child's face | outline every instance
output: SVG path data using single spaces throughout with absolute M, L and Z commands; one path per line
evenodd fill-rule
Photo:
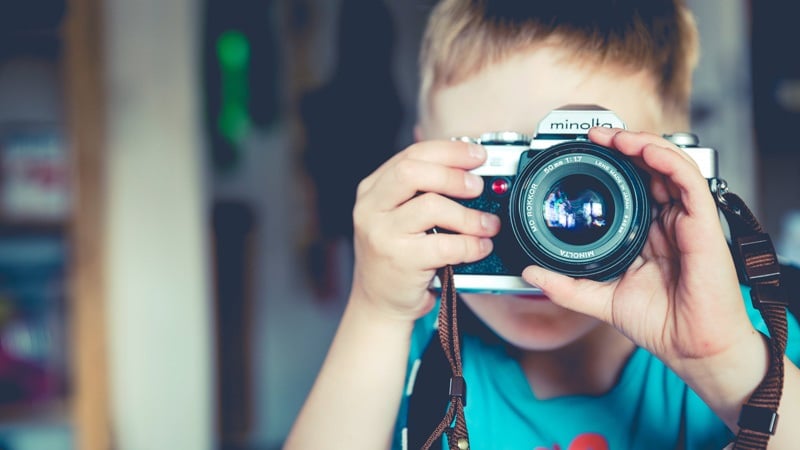
M 662 133 L 684 129 L 684 123 L 668 123 L 662 116 L 661 104 L 651 76 L 643 73 L 628 74 L 617 67 L 563 62 L 556 47 L 540 47 L 490 67 L 479 74 L 459 84 L 433 92 L 429 98 L 429 117 L 418 127 L 419 139 L 447 139 L 454 136 L 477 136 L 485 132 L 505 130 L 533 134 L 539 121 L 551 110 L 567 104 L 596 104 L 614 111 L 631 130 Z M 543 298 L 538 299 L 509 296 L 467 294 L 462 297 L 486 324 L 510 343 L 525 350 L 548 350 L 560 348 L 585 336 L 600 324 L 597 320 L 559 307 Z

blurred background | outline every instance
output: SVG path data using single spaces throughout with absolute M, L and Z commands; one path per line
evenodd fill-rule
M 352 260 L 350 212 L 356 183 L 390 155 L 412 142 L 417 82 L 416 51 L 431 0 L 0 0 L 0 450 L 119 449 L 279 449 L 314 379 L 346 301 Z M 693 129 L 704 144 L 720 150 L 720 173 L 754 210 L 786 259 L 800 260 L 800 155 L 793 132 L 800 126 L 800 61 L 786 54 L 785 34 L 798 7 L 790 2 L 692 0 L 701 31 L 702 55 L 693 101 Z

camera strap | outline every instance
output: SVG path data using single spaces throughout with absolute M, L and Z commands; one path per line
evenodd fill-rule
M 752 304 L 760 313 L 766 324 L 768 332 L 769 366 L 764 378 L 742 407 L 738 421 L 739 429 L 733 446 L 733 450 L 766 450 L 770 436 L 775 433 L 778 419 L 777 413 L 782 395 L 784 375 L 784 356 L 788 336 L 786 292 L 781 289 L 780 265 L 770 237 L 763 229 L 753 214 L 740 197 L 727 191 L 727 184 L 722 180 L 716 180 L 715 197 L 718 208 L 724 215 L 730 230 L 733 258 L 742 283 L 749 285 Z M 422 450 L 427 450 L 445 434 L 450 450 L 468 450 L 469 439 L 464 411 L 466 404 L 466 384 L 463 377 L 457 315 L 458 297 L 453 279 L 453 267 L 448 265 L 436 272 L 441 284 L 441 298 L 438 316 L 438 334 L 440 343 L 451 369 L 448 407 L 443 418 L 423 446 Z
M 422 447 L 423 450 L 428 450 L 443 434 L 447 436 L 448 445 L 450 450 L 466 450 L 470 447 L 464 410 L 466 403 L 466 384 L 463 377 L 457 315 L 457 308 L 458 298 L 453 279 L 453 267 L 448 265 L 440 269 L 437 274 L 441 284 L 441 294 L 440 307 L 438 315 L 438 334 L 441 346 L 448 361 L 452 372 L 449 390 L 449 403 L 444 417 Z
M 760 313 L 766 324 L 768 332 L 769 366 L 763 380 L 742 407 L 738 422 L 739 428 L 733 448 L 737 450 L 766 449 L 770 436 L 775 433 L 778 419 L 777 413 L 782 395 L 784 376 L 784 355 L 787 343 L 787 313 L 788 301 L 780 282 L 780 267 L 777 256 L 769 235 L 765 233 L 755 217 L 739 196 L 727 192 L 727 184 L 720 179 L 716 191 L 716 204 L 725 217 L 730 229 L 732 253 L 742 283 L 749 285 L 752 304 Z

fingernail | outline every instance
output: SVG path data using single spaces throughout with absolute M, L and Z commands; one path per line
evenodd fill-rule
M 486 156 L 486 149 L 482 145 L 473 143 L 469 143 L 468 146 L 470 156 L 474 157 L 476 159 L 483 160 Z
M 481 225 L 483 229 L 488 230 L 492 230 L 496 229 L 499 225 L 499 218 L 493 214 L 483 213 L 481 216 Z
M 480 248 L 480 250 L 484 253 L 489 253 L 491 250 L 493 246 L 491 239 L 487 238 L 481 238 L 479 242 Z
M 465 183 L 466 187 L 469 191 L 473 191 L 480 190 L 483 182 L 481 177 L 470 172 L 465 172 Z

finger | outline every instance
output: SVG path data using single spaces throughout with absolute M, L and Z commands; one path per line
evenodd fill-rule
M 456 234 L 439 233 L 423 235 L 417 242 L 422 245 L 415 245 L 406 252 L 405 256 L 418 262 L 425 261 L 429 266 L 423 268 L 427 270 L 436 269 L 444 266 L 475 262 L 487 257 L 493 249 L 493 243 L 489 238 Z
M 679 200 L 688 214 L 692 216 L 704 217 L 709 220 L 718 220 L 716 207 L 710 194 L 707 180 L 697 171 L 697 166 L 687 161 L 671 149 L 652 144 L 646 146 L 643 150 L 642 157 L 646 164 L 654 170 L 668 178 L 667 188 L 672 198 Z
M 485 162 L 487 156 L 485 148 L 481 145 L 459 141 L 449 141 L 440 140 L 436 141 L 423 141 L 414 144 L 390 158 L 370 175 L 363 180 L 359 186 L 359 191 L 367 191 L 372 189 L 377 180 L 382 178 L 386 172 L 392 170 L 402 160 L 412 160 L 425 161 L 445 166 L 470 170 L 478 167 Z
M 672 199 L 681 200 L 689 213 L 696 213 L 707 210 L 711 199 L 707 182 L 700 172 L 696 162 L 686 153 L 676 146 L 665 139 L 652 133 L 633 132 L 617 129 L 597 128 L 589 131 L 591 139 L 598 144 L 618 149 L 622 153 L 630 157 L 641 157 L 647 168 L 651 171 L 666 178 L 662 186 L 658 186 L 660 177 L 656 176 L 654 180 L 654 188 L 653 192 L 657 201 L 663 203 Z M 667 194 L 670 199 L 664 198 Z
M 591 316 L 607 322 L 611 320 L 610 311 L 607 304 L 599 300 L 596 292 L 597 282 L 589 280 L 572 278 L 566 275 L 551 271 L 539 266 L 528 266 L 522 273 L 523 279 L 542 290 L 543 294 L 556 304 L 571 310 Z
M 463 169 L 450 167 L 437 163 L 408 158 L 397 161 L 376 180 L 371 190 L 363 196 L 364 202 L 371 207 L 381 211 L 387 211 L 393 209 L 414 197 L 420 192 L 431 192 L 458 198 L 475 198 L 483 191 L 483 181 L 481 177 Z
M 676 194 L 675 189 L 670 186 L 672 186 L 667 177 L 649 170 L 651 172 L 650 189 L 651 196 L 657 204 L 664 204 L 668 203 L 674 199 Z
M 634 132 L 617 128 L 596 127 L 589 131 L 589 136 L 592 141 L 603 146 L 614 148 L 631 157 L 640 156 L 643 148 L 649 144 L 653 144 L 672 149 L 688 162 L 697 167 L 696 163 L 691 156 L 679 147 L 662 136 L 647 132 Z
M 680 148 L 662 137 L 651 133 L 643 132 L 638 132 L 634 133 L 625 131 L 614 135 L 611 145 L 622 153 L 630 157 L 642 156 L 643 153 L 648 146 L 655 146 L 668 149 L 688 164 L 687 166 L 691 172 L 701 173 L 697 164 L 691 156 Z
M 671 145 L 668 141 L 654 134 L 639 132 L 632 132 L 617 128 L 600 128 L 591 129 L 588 136 L 597 144 L 616 149 L 627 156 L 632 158 L 636 165 L 650 174 L 650 191 L 653 198 L 657 203 L 667 203 L 679 197 L 679 191 L 661 174 L 649 167 L 641 158 L 641 154 L 645 146 L 655 144 Z
M 675 201 L 680 200 L 681 196 L 680 189 L 665 175 L 656 171 L 647 165 L 640 157 L 634 163 L 649 174 L 648 184 L 651 197 L 657 205 L 662 205 L 671 203 Z
M 483 237 L 495 236 L 500 229 L 500 220 L 496 215 L 466 207 L 451 199 L 432 193 L 427 193 L 416 197 L 402 205 L 396 210 L 394 223 L 399 229 L 409 233 L 423 232 L 437 227 L 457 233 Z

